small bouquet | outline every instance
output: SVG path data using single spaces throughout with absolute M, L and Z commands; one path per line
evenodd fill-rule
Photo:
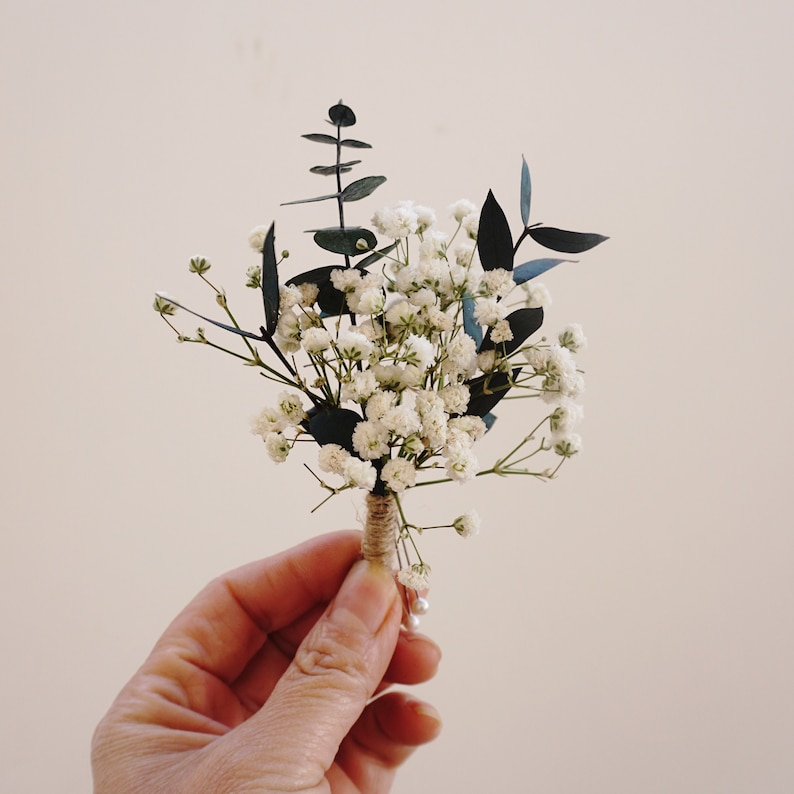
M 580 325 L 568 325 L 553 340 L 537 336 L 550 295 L 534 277 L 570 259 L 538 258 L 515 265 L 517 250 L 527 238 L 552 251 L 576 255 L 608 239 L 598 234 L 573 232 L 529 222 L 531 182 L 526 161 L 522 161 L 520 192 L 521 231 L 515 244 L 505 214 L 490 190 L 481 208 L 461 199 L 450 207 L 451 232 L 439 230 L 434 210 L 407 200 L 375 211 L 369 228 L 346 223 L 348 205 L 370 196 L 386 179 L 371 175 L 343 184 L 343 177 L 362 161 L 344 158 L 345 151 L 371 149 L 370 144 L 342 135 L 357 120 L 352 110 L 341 102 L 330 108 L 328 121 L 336 134 L 314 133 L 302 136 L 336 152 L 333 164 L 312 166 L 311 173 L 334 178 L 334 192 L 286 203 L 331 202 L 336 205 L 337 225 L 310 230 L 321 251 L 340 257 L 336 264 L 318 266 L 285 279 L 280 275 L 289 252 L 275 253 L 275 223 L 253 229 L 248 240 L 261 259 L 246 271 L 246 286 L 262 293 L 264 324 L 256 331 L 242 329 L 230 308 L 226 293 L 208 280 L 209 260 L 196 255 L 188 267 L 212 289 L 225 317 L 223 322 L 198 314 L 162 292 L 156 295 L 153 307 L 176 333 L 178 341 L 205 345 L 236 357 L 281 387 L 274 404 L 257 415 L 252 425 L 272 460 L 281 464 L 300 441 L 318 444 L 317 472 L 307 467 L 329 498 L 351 488 L 367 492 L 363 557 L 398 569 L 397 578 L 405 591 L 406 623 L 413 626 L 429 606 L 424 597 L 430 568 L 419 552 L 416 536 L 431 528 L 407 520 L 403 496 L 409 489 L 454 481 L 460 483 L 488 474 L 528 476 L 540 480 L 554 479 L 562 464 L 581 450 L 581 438 L 573 431 L 583 412 L 577 400 L 585 386 L 573 355 L 586 344 Z M 509 398 L 528 398 L 539 408 L 527 428 L 509 433 L 513 447 L 488 468 L 480 468 L 474 445 L 495 423 L 494 409 L 509 393 Z M 240 339 L 237 351 L 211 340 L 202 326 L 191 335 L 180 333 L 169 318 L 180 308 Z M 470 510 L 453 517 L 448 526 L 464 538 L 477 532 L 481 520 Z

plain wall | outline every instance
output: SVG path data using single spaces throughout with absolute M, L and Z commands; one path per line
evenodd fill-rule
M 587 332 L 584 452 L 551 484 L 485 477 L 471 487 L 418 490 L 407 503 L 426 522 L 446 518 L 449 501 L 478 508 L 485 526 L 471 541 L 438 532 L 420 539 L 433 570 L 432 609 L 422 626 L 445 650 L 440 673 L 420 690 L 444 715 L 445 732 L 408 762 L 395 792 L 541 792 L 545 794 L 787 794 L 794 789 L 794 546 L 790 505 L 792 286 L 792 5 L 781 1 L 557 2 L 253 2 L 0 2 L 2 412 L 0 599 L 0 790 L 20 794 L 90 790 L 89 743 L 93 727 L 171 618 L 209 578 L 331 528 L 357 525 L 359 502 L 344 495 L 310 516 L 322 494 L 295 460 L 276 468 L 247 429 L 248 417 L 273 400 L 274 390 L 251 371 L 197 346 L 178 346 L 150 307 L 155 288 L 211 309 L 212 301 L 185 266 L 193 253 L 211 257 L 216 278 L 256 324 L 255 303 L 243 286 L 249 228 L 274 219 L 293 273 L 319 263 L 302 230 L 318 223 L 319 206 L 279 207 L 322 186 L 307 170 L 321 153 L 299 135 L 323 130 L 326 109 L 341 97 L 359 114 L 356 135 L 374 143 L 359 174 L 385 174 L 389 181 L 358 210 L 364 223 L 375 208 L 407 197 L 442 210 L 464 195 L 479 203 L 491 187 L 516 224 L 521 154 L 533 169 L 533 220 L 612 237 L 606 244 L 542 278 L 552 294 L 548 330 L 577 320 Z M 483 463 L 504 448 L 521 413 L 511 404 L 481 449 Z

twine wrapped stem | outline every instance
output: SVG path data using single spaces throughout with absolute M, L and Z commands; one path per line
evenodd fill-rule
M 395 500 L 392 495 L 380 495 L 368 492 L 366 499 L 366 519 L 362 549 L 362 555 L 366 560 L 380 564 L 389 570 L 393 570 L 396 540 L 396 535 L 398 527 L 398 512 Z

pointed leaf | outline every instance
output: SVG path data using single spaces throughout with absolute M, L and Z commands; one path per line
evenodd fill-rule
M 335 175 L 337 170 L 341 173 L 346 173 L 350 171 L 354 165 L 361 163 L 361 160 L 355 160 L 338 164 L 340 165 L 320 166 L 314 166 L 309 169 L 311 173 L 323 175 Z
M 333 265 L 312 269 L 289 279 L 285 284 L 290 285 L 298 285 L 306 283 L 312 283 L 317 285 L 318 289 L 317 303 L 321 310 L 328 316 L 338 316 L 346 311 L 347 307 L 345 295 L 334 287 L 330 277 L 334 270 L 345 269 L 342 267 Z
M 345 127 L 354 125 L 356 122 L 356 117 L 352 109 L 340 102 L 328 110 L 329 117 L 334 124 L 339 127 Z
M 261 284 L 265 317 L 265 326 L 268 334 L 273 334 L 277 325 L 279 313 L 279 289 L 275 248 L 274 221 L 267 232 L 263 247 L 263 256 Z
M 226 324 L 212 319 L 196 312 L 179 303 L 173 298 L 169 296 L 168 301 L 180 309 L 213 325 L 222 329 L 241 336 L 259 341 L 264 341 L 264 337 L 259 334 L 255 334 Z
M 344 139 L 339 142 L 341 146 L 353 148 L 368 149 L 372 148 L 371 144 L 361 141 L 353 139 Z
M 520 201 L 522 222 L 526 228 L 528 224 L 530 214 L 531 194 L 531 182 L 530 173 L 525 159 L 522 154 L 521 186 L 520 189 Z
M 341 193 L 342 199 L 344 202 L 356 201 L 370 195 L 378 187 L 386 181 L 386 177 L 382 176 L 370 176 L 355 181 L 349 184 Z
M 472 338 L 478 349 L 483 339 L 482 329 L 474 317 L 474 299 L 470 298 L 465 298 L 462 302 L 463 323 L 466 334 Z
M 513 242 L 508 223 L 504 213 L 490 190 L 480 213 L 480 218 L 477 245 L 483 270 L 492 270 L 498 268 L 513 270 Z
M 308 203 L 317 202 L 331 199 L 335 199 L 339 197 L 340 193 L 334 193 L 312 198 L 297 200 L 286 202 L 281 203 L 281 206 L 287 206 Z
M 517 378 L 522 369 L 516 367 L 511 374 L 498 372 L 480 376 L 467 383 L 470 390 L 470 400 L 465 414 L 483 417 L 491 412 L 493 408 L 507 393 Z
M 312 417 L 309 423 L 309 431 L 319 445 L 336 444 L 355 455 L 352 440 L 353 432 L 357 424 L 362 421 L 362 417 L 352 410 L 339 408 L 333 408 L 325 410 L 321 410 Z
M 310 141 L 334 145 L 338 142 L 336 137 L 327 134 L 317 133 L 313 133 L 311 134 L 305 134 L 300 136 Z
M 486 432 L 490 431 L 497 420 L 497 417 L 492 413 L 488 413 L 481 417 L 483 421 L 486 426 Z
M 523 308 L 517 310 L 506 317 L 513 334 L 513 339 L 505 342 L 495 343 L 491 340 L 491 329 L 489 329 L 480 347 L 480 351 L 492 350 L 497 347 L 505 355 L 509 355 L 521 346 L 531 334 L 535 333 L 542 325 L 544 316 L 542 307 L 535 308 Z
M 515 284 L 519 285 L 543 273 L 559 264 L 569 262 L 576 262 L 576 260 L 559 259 L 551 258 L 543 258 L 541 259 L 531 260 L 516 267 L 513 272 L 513 279 Z
M 356 264 L 356 267 L 363 270 L 378 261 L 393 250 L 396 247 L 397 243 L 396 241 L 388 246 L 377 250 L 368 255 L 367 257 Z
M 528 230 L 529 235 L 538 243 L 549 249 L 567 253 L 580 253 L 588 250 L 610 238 L 596 233 L 582 233 L 564 230 L 552 227 L 536 227 Z
M 314 235 L 314 241 L 322 248 L 331 252 L 353 256 L 359 256 L 366 252 L 357 248 L 357 241 L 363 238 L 371 249 L 377 245 L 377 239 L 371 231 L 361 227 L 350 227 L 348 228 L 333 228 L 318 230 Z

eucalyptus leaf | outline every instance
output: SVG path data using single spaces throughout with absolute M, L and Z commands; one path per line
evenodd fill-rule
M 510 373 L 497 372 L 480 376 L 468 382 L 470 393 L 470 398 L 466 414 L 483 417 L 490 413 L 495 406 L 507 393 L 517 378 L 522 369 L 516 368 Z
M 324 195 L 322 196 L 305 199 L 289 201 L 290 202 L 284 202 L 279 206 L 287 206 L 308 203 L 317 202 L 332 199 L 338 198 L 340 194 L 338 193 Z
M 574 262 L 577 260 L 558 259 L 552 258 L 542 258 L 526 262 L 514 268 L 513 273 L 513 279 L 515 284 L 519 285 L 534 278 L 561 263 Z
M 355 454 L 352 441 L 352 436 L 357 424 L 362 421 L 362 417 L 352 410 L 339 408 L 320 409 L 309 421 L 309 431 L 319 445 L 336 444 L 351 453 Z
M 212 319 L 196 312 L 177 302 L 174 298 L 168 297 L 169 302 L 180 309 L 211 324 L 212 325 L 243 337 L 253 339 L 259 341 L 264 341 L 264 337 L 260 334 L 249 332 Z
M 279 289 L 275 245 L 274 221 L 267 231 L 263 247 L 263 258 L 261 280 L 261 286 L 265 317 L 265 325 L 267 333 L 272 335 L 275 331 L 279 315 Z
M 370 176 L 355 181 L 349 184 L 341 193 L 342 200 L 346 202 L 355 201 L 359 200 L 368 196 L 382 184 L 386 181 L 386 177 L 382 176 Z
M 521 186 L 520 187 L 520 204 L 522 221 L 525 227 L 528 225 L 530 213 L 531 195 L 531 181 L 529 169 L 525 159 L 522 154 Z
M 513 270 L 513 242 L 506 216 L 490 189 L 480 214 L 480 218 L 477 244 L 483 269 L 487 271 L 499 268 Z
M 327 134 L 319 133 L 314 133 L 310 134 L 305 134 L 301 136 L 306 139 L 315 142 L 336 145 L 338 141 L 336 137 Z
M 361 227 L 350 227 L 348 228 L 335 228 L 319 230 L 314 234 L 314 240 L 321 248 L 335 253 L 356 256 L 362 255 L 365 251 L 358 249 L 357 244 L 358 240 L 364 238 L 369 248 L 374 248 L 377 244 L 377 240 L 374 234 L 370 231 Z
M 336 105 L 330 108 L 328 112 L 331 120 L 337 127 L 346 127 L 354 125 L 356 122 L 356 117 L 352 109 L 340 102 Z
M 491 329 L 489 329 L 479 348 L 480 351 L 492 350 L 498 346 L 499 350 L 505 355 L 509 355 L 516 350 L 534 333 L 542 326 L 544 315 L 542 307 L 535 308 L 520 308 L 506 317 L 513 335 L 513 339 L 506 342 L 494 343 L 491 338 Z
M 552 227 L 541 226 L 528 229 L 528 234 L 541 245 L 552 250 L 567 253 L 580 253 L 593 248 L 609 238 L 595 233 L 582 233 L 564 230 Z
M 361 141 L 353 139 L 344 139 L 340 141 L 340 145 L 345 147 L 354 148 L 367 149 L 371 149 L 372 145 L 368 143 Z
M 337 172 L 342 173 L 346 173 L 350 171 L 354 165 L 361 163 L 361 160 L 355 160 L 342 163 L 338 165 L 322 166 L 314 166 L 309 169 L 311 173 L 323 175 L 335 175 Z
M 474 340 L 475 344 L 479 348 L 483 338 L 482 329 L 474 317 L 474 298 L 465 298 L 462 302 L 462 306 L 463 324 L 465 333 Z

